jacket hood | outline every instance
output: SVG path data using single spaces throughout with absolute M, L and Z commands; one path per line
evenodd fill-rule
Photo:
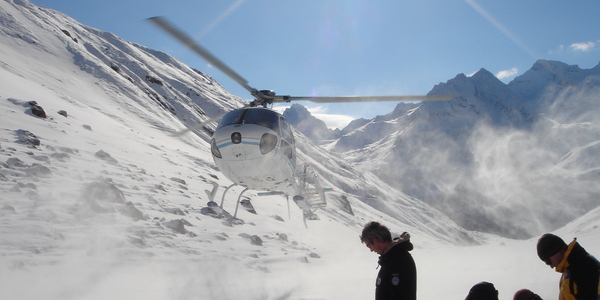
M 414 246 L 413 245 L 410 241 L 410 234 L 406 232 L 405 232 L 400 235 L 400 236 L 393 239 L 392 242 L 389 247 L 382 255 L 383 256 L 387 254 L 389 252 L 393 252 L 402 250 L 409 251 L 413 250 Z

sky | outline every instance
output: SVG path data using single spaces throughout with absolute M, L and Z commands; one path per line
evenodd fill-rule
M 589 69 L 600 63 L 599 1 L 509 1 L 472 0 L 458 1 L 390 1 L 342 0 L 323 1 L 225 0 L 131 1 L 113 0 L 97 1 L 31 0 L 35 4 L 58 10 L 89 26 L 111 32 L 124 39 L 164 52 L 213 77 L 230 92 L 245 99 L 251 99 L 249 93 L 234 81 L 147 21 L 149 17 L 162 15 L 185 31 L 257 89 L 270 89 L 282 95 L 302 96 L 389 95 L 426 95 L 436 84 L 445 82 L 460 74 L 470 75 L 483 67 L 506 83 L 527 71 L 538 59 L 555 60 Z M 331 127 L 342 127 L 352 119 L 373 117 L 391 112 L 397 103 L 373 103 L 320 105 L 303 101 L 313 114 L 322 119 Z

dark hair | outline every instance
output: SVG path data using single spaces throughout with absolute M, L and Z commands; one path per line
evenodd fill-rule
M 498 300 L 498 292 L 492 283 L 483 281 L 477 284 L 472 287 L 469 292 L 465 300 Z
M 521 289 L 514 294 L 513 300 L 542 300 L 542 298 L 541 297 L 530 290 L 528 289 Z
M 373 239 L 376 239 L 381 242 L 391 242 L 392 240 L 390 231 L 387 227 L 377 222 L 373 221 L 366 224 L 363 229 L 361 236 L 360 235 L 361 242 L 366 243 L 372 243 Z

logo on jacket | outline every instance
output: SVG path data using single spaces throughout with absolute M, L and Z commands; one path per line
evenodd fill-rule
M 392 279 L 392 283 L 395 287 L 396 286 L 398 285 L 400 281 L 399 277 L 395 276 Z

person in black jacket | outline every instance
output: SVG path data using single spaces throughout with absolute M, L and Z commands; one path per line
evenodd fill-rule
M 377 222 L 369 222 L 363 229 L 360 239 L 371 251 L 380 255 L 379 260 L 380 269 L 377 277 L 375 299 L 380 300 L 396 299 L 397 300 L 416 300 L 417 283 L 416 265 L 409 251 L 413 250 L 413 245 L 410 241 L 410 236 L 406 231 L 399 237 L 392 240 L 390 231 L 387 227 Z
M 576 238 L 568 245 L 559 237 L 553 234 L 548 233 L 541 236 L 537 244 L 537 251 L 539 258 L 552 268 L 555 268 L 556 272 L 563 273 L 559 283 L 559 299 L 564 300 L 595 300 L 600 299 L 600 262 L 586 251 L 578 242 Z

